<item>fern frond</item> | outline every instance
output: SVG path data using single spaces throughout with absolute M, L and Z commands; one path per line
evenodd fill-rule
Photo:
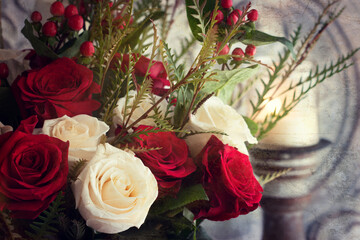
M 71 181 L 76 181 L 78 176 L 81 172 L 87 163 L 89 161 L 85 159 L 79 159 L 69 170 L 68 179 Z
M 262 186 L 282 176 L 292 170 L 291 169 L 290 167 L 289 169 L 287 169 L 271 173 L 266 174 L 268 175 L 263 175 L 259 176 L 258 180 L 261 186 L 262 184 Z
M 223 135 L 227 136 L 228 134 L 225 133 L 220 131 L 198 131 L 190 130 L 189 132 L 182 136 L 180 137 L 183 139 L 187 138 L 187 137 L 199 134 L 214 134 Z
M 47 235 L 51 235 L 55 234 L 59 231 L 58 230 L 55 226 L 59 225 L 58 224 L 58 219 L 59 213 L 60 213 L 65 210 L 63 209 L 65 208 L 61 207 L 65 202 L 63 193 L 61 192 L 60 192 L 53 202 L 49 205 L 48 209 L 44 210 L 39 216 L 37 220 L 35 220 L 31 225 L 30 223 L 30 227 L 33 231 L 32 232 L 28 231 L 25 231 L 26 234 L 33 239 L 46 239 Z

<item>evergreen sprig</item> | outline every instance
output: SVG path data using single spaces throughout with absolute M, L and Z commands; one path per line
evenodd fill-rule
M 88 162 L 88 160 L 84 159 L 80 159 L 69 169 L 68 178 L 69 179 L 71 183 L 72 182 L 76 181 L 78 176 L 81 172 L 82 170 Z
M 282 171 L 278 171 L 271 173 L 267 173 L 269 174 L 259 176 L 258 180 L 259 182 L 262 186 L 280 177 L 284 175 L 290 171 L 291 171 L 291 168 L 287 168 L 289 169 L 280 170 Z
M 58 218 L 60 213 L 66 209 L 62 207 L 65 202 L 63 193 L 61 192 L 60 192 L 55 199 L 49 206 L 48 209 L 44 210 L 39 216 L 37 220 L 33 221 L 30 225 L 32 232 L 28 231 L 24 231 L 30 238 L 38 240 L 42 239 L 46 239 L 48 235 L 53 235 L 57 233 L 59 229 L 55 227 L 59 224 Z

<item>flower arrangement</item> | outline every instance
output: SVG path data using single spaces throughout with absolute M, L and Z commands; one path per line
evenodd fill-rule
M 185 0 L 187 17 L 193 35 L 191 39 L 184 38 L 180 51 L 171 50 L 166 42 L 178 2 L 171 6 L 169 2 L 114 0 L 73 0 L 66 6 L 60 1 L 55 1 L 50 8 L 51 18 L 42 23 L 42 13 L 34 11 L 21 32 L 32 44 L 33 50 L 26 52 L 25 60 L 30 67 L 24 71 L 10 84 L 7 80 L 10 70 L 5 63 L 0 63 L 1 88 L 2 96 L 0 107 L 8 113 L 0 119 L 13 127 L 0 125 L 0 228 L 6 239 L 28 238 L 33 239 L 137 239 L 196 238 L 196 231 L 203 219 L 222 221 L 249 213 L 259 207 L 263 184 L 282 173 L 258 178 L 254 176 L 249 158 L 248 148 L 255 144 L 295 107 L 317 84 L 352 65 L 348 62 L 358 49 L 321 68 L 317 66 L 309 75 L 294 82 L 282 93 L 277 90 L 306 58 L 322 33 L 340 14 L 330 10 L 338 1 L 329 2 L 312 29 L 300 42 L 300 26 L 289 39 L 273 36 L 255 29 L 259 14 L 249 3 L 240 9 L 235 9 L 231 0 Z M 272 67 L 256 59 L 256 47 L 275 42 L 282 42 L 286 48 Z M 252 112 L 249 116 L 242 116 L 232 106 L 244 101 L 245 92 L 253 87 L 260 75 L 256 101 L 250 101 Z M 281 108 L 260 120 L 256 118 L 270 99 L 285 93 L 294 92 L 293 97 L 283 101 Z M 185 54 L 198 42 L 202 47 L 192 63 L 179 64 Z M 240 94 L 232 90 L 242 84 Z M 266 70 L 267 76 L 259 74 L 259 70 Z M 234 47 L 244 43 L 247 48 Z

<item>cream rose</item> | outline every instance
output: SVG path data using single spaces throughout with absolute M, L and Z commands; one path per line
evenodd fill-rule
M 228 135 L 214 134 L 224 143 L 237 148 L 241 152 L 248 155 L 248 152 L 245 143 L 246 141 L 253 144 L 257 143 L 257 140 L 252 135 L 243 117 L 231 107 L 225 104 L 218 97 L 211 97 L 198 109 L 195 115 L 191 115 L 188 123 L 185 127 L 185 129 L 197 131 L 219 131 L 227 134 Z M 189 147 L 192 156 L 195 157 L 203 148 L 213 134 L 209 133 L 202 134 L 198 134 L 190 136 L 185 139 Z
M 139 107 L 135 109 L 129 121 L 129 125 L 136 121 L 139 118 L 148 110 L 153 106 L 153 102 L 150 97 L 149 94 L 139 105 Z M 114 115 L 113 120 L 114 124 L 122 125 L 124 122 L 124 114 L 126 101 L 126 97 L 124 97 L 119 99 L 117 106 L 114 110 Z M 155 121 L 151 118 L 145 118 L 136 124 L 135 127 L 141 125 L 156 126 Z M 167 107 L 167 103 L 164 99 L 158 106 L 159 109 L 161 114 L 164 115 L 166 111 Z M 134 99 L 136 95 L 136 91 L 133 90 L 129 92 L 128 97 L 129 95 L 128 106 L 132 106 Z M 157 102 L 160 98 L 159 96 L 153 95 L 155 101 Z M 149 116 L 154 115 L 154 111 L 150 111 Z M 127 111 L 130 112 L 131 108 L 128 108 Z
M 97 231 L 110 234 L 124 231 L 134 226 L 138 228 L 142 225 L 146 217 L 150 207 L 156 199 L 158 194 L 157 182 L 154 176 L 148 168 L 144 166 L 141 160 L 132 153 L 126 152 L 114 147 L 109 144 L 99 145 L 95 155 L 86 166 L 72 186 L 77 208 L 78 208 L 87 225 Z
M 80 158 L 89 160 L 94 154 L 102 136 L 109 130 L 109 126 L 107 126 L 104 122 L 100 121 L 96 118 L 85 114 L 81 114 L 73 117 L 64 116 L 60 118 L 48 120 L 45 120 L 42 130 L 42 133 L 50 136 L 55 137 L 63 141 L 70 141 L 69 150 L 69 163 L 73 164 L 72 163 Z

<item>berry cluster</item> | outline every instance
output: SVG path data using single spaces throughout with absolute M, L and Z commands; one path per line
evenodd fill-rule
M 220 0 L 221 8 L 217 12 L 215 17 L 216 23 L 222 28 L 230 28 L 237 24 L 240 18 L 241 23 L 247 24 L 252 23 L 258 20 L 258 10 L 254 9 L 244 13 L 239 9 L 234 9 L 232 0 Z M 256 47 L 250 44 L 245 48 L 245 52 L 240 48 L 235 48 L 232 53 L 232 55 L 237 55 L 233 57 L 233 61 L 239 62 L 244 60 L 245 56 L 250 57 L 254 56 L 256 52 Z M 218 55 L 225 55 L 230 52 L 230 48 L 228 44 L 224 45 L 222 49 L 220 49 L 222 43 L 218 43 Z
M 65 7 L 62 2 L 56 1 L 51 4 L 50 11 L 52 17 L 47 20 L 43 25 L 41 24 L 42 16 L 40 12 L 34 11 L 31 15 L 31 21 L 34 28 L 38 35 L 39 39 L 43 41 L 51 48 L 56 52 L 65 42 L 77 37 L 79 33 L 84 27 L 84 19 L 82 15 L 86 14 L 83 2 L 78 9 L 77 5 L 70 4 Z M 92 56 L 94 52 L 94 47 L 91 42 L 87 42 L 80 50 L 81 54 L 84 56 Z

